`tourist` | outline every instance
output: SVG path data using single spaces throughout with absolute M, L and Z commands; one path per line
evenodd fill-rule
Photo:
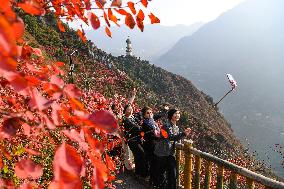
M 133 114 L 133 109 L 132 104 L 134 100 L 136 92 L 136 89 L 133 93 L 134 98 L 131 99 L 129 103 L 125 106 L 124 110 L 124 114 L 125 116 L 123 120 L 124 133 L 126 141 L 128 145 L 134 156 L 135 168 L 135 173 L 139 176 L 146 178 L 147 176 L 147 169 L 145 159 L 145 153 L 143 148 L 143 144 L 141 136 L 142 128 L 140 125 L 141 117 L 140 119 L 140 114 Z
M 144 135 L 144 140 L 143 147 L 146 154 L 146 161 L 150 177 L 150 183 L 152 183 L 156 174 L 155 173 L 155 165 L 154 148 L 154 144 L 156 140 L 160 137 L 160 129 L 158 125 L 155 121 L 162 118 L 166 115 L 169 106 L 165 106 L 164 109 L 157 114 L 154 115 L 152 110 L 150 107 L 146 106 L 141 110 L 143 118 L 142 128 Z
M 158 142 L 156 142 L 155 146 L 154 153 L 157 159 L 156 163 L 157 175 L 156 179 L 154 181 L 154 188 L 173 189 L 177 189 L 177 172 L 175 154 L 174 156 L 175 150 L 175 142 L 180 140 L 184 138 L 189 135 L 190 129 L 188 128 L 183 131 L 177 126 L 177 122 L 180 118 L 180 111 L 177 109 L 170 109 L 168 112 L 168 122 L 161 127 L 163 128 L 165 133 L 161 132 L 161 137 Z M 164 177 L 164 173 L 166 173 L 166 180 Z

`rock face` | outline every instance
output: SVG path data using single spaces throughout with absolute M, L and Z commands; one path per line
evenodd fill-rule
M 278 0 L 248 0 L 238 6 L 222 15 L 214 21 L 205 25 L 191 36 L 185 37 L 178 42 L 174 47 L 159 59 L 156 63 L 162 67 L 175 73 L 180 74 L 191 80 L 196 86 L 212 96 L 216 102 L 229 88 L 225 76 L 226 73 L 231 73 L 238 82 L 239 86 L 236 93 L 226 98 L 220 105 L 220 109 L 232 125 L 232 127 L 239 138 L 245 143 L 249 143 L 249 147 L 253 150 L 256 150 L 260 157 L 277 170 L 280 175 L 284 176 L 284 170 L 281 166 L 281 155 L 274 151 L 275 147 L 274 144 L 279 144 L 284 145 L 284 137 L 283 132 L 284 124 L 284 89 L 281 83 L 284 83 L 284 76 L 282 73 L 284 69 L 284 55 L 282 51 L 284 44 L 284 39 L 283 35 L 284 31 L 283 21 L 284 17 L 284 1 Z

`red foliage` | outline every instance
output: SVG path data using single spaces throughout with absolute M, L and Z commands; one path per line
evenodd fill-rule
M 91 13 L 90 17 L 90 21 L 92 26 L 95 30 L 99 28 L 100 26 L 100 21 L 98 17 L 93 13 Z
M 133 17 L 129 12 L 126 16 L 125 20 L 125 24 L 131 29 L 133 29 L 134 28 L 136 24 L 134 19 L 133 18 Z
M 122 3 L 122 0 L 113 0 L 111 6 L 114 6 L 121 7 Z
M 74 0 L 68 1 L 48 0 L 25 0 L 21 1 L 11 0 L 2 0 L 0 10 L 0 106 L 0 148 L 1 152 L 0 161 L 0 168 L 7 167 L 12 170 L 19 179 L 18 185 L 11 180 L 0 179 L 0 185 L 9 188 L 31 188 L 38 187 L 38 181 L 42 174 L 44 168 L 33 160 L 34 156 L 38 156 L 44 159 L 43 149 L 52 146 L 56 149 L 53 161 L 53 170 L 54 176 L 52 182 L 48 181 L 49 188 L 82 188 L 83 179 L 92 184 L 92 188 L 104 188 L 106 182 L 110 182 L 114 178 L 113 174 L 116 168 L 115 162 L 108 156 L 107 151 L 112 149 L 120 142 L 114 141 L 108 143 L 109 133 L 115 132 L 118 128 L 117 121 L 113 115 L 106 110 L 110 101 L 98 92 L 107 84 L 114 85 L 118 82 L 122 84 L 126 76 L 121 73 L 115 73 L 100 65 L 97 80 L 97 91 L 83 92 L 72 84 L 66 84 L 61 77 L 65 75 L 63 69 L 65 65 L 63 62 L 47 63 L 44 59 L 41 49 L 29 46 L 27 42 L 23 40 L 24 28 L 24 23 L 14 11 L 19 8 L 28 14 L 41 16 L 53 9 L 56 18 L 58 27 L 61 32 L 66 31 L 61 18 L 71 21 L 75 19 L 80 19 L 86 23 L 90 22 L 93 28 L 97 29 L 102 25 L 99 18 L 103 17 L 108 26 L 105 30 L 107 35 L 111 36 L 109 20 L 118 25 L 119 18 L 111 10 L 116 11 L 120 16 L 125 17 L 125 24 L 133 30 L 136 24 L 133 16 L 122 8 L 113 9 L 122 5 L 122 0 L 112 0 L 110 7 L 106 7 L 108 3 L 104 0 L 97 0 L 93 3 L 89 0 Z M 144 14 L 141 9 L 136 17 L 137 26 L 143 31 Z M 87 40 L 83 29 L 78 29 L 77 34 L 85 43 Z M 125 98 L 121 96 L 113 100 L 122 109 L 121 101 Z M 129 1 L 128 5 L 132 13 L 137 14 L 133 3 Z M 102 14 L 98 15 L 92 12 L 92 8 L 99 8 Z M 142 0 L 142 4 L 147 7 L 147 1 Z M 56 49 L 49 49 L 52 54 Z M 88 19 L 85 15 L 90 15 Z
M 112 35 L 110 29 L 107 27 L 105 27 L 105 31 L 108 36 L 111 37 L 112 37 Z
M 132 2 L 130 0 L 127 4 L 131 11 L 135 16 L 136 13 L 135 4 Z
M 160 23 L 160 21 L 152 12 L 149 16 L 150 20 L 151 20 L 151 24 Z
M 37 165 L 32 161 L 29 159 L 24 159 L 16 163 L 15 169 L 15 173 L 19 178 L 23 179 L 31 177 L 31 178 L 35 179 L 39 178 L 42 174 L 43 172 L 43 168 L 41 166 Z

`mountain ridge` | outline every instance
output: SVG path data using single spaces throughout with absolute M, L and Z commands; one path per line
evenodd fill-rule
M 281 72 L 284 68 L 284 57 L 282 51 L 284 44 L 282 20 L 284 19 L 284 2 L 279 0 L 267 1 L 269 0 L 248 0 L 223 14 L 215 20 L 205 25 L 192 35 L 181 39 L 169 52 L 160 57 L 156 64 L 166 69 L 175 73 L 180 74 L 191 80 L 197 87 L 209 94 L 217 101 L 229 88 L 225 75 L 230 72 L 238 82 L 238 87 L 236 92 L 226 98 L 220 105 L 220 109 L 232 124 L 234 130 L 238 137 L 242 139 L 243 144 L 249 144 L 254 150 L 256 149 L 260 157 L 268 162 L 284 176 L 283 168 L 280 167 L 281 163 L 281 155 L 273 151 L 274 145 L 278 143 L 283 144 L 283 137 L 280 133 L 284 128 L 283 121 L 284 113 L 283 115 L 284 102 L 282 98 L 284 91 L 280 84 L 284 82 L 283 74 Z M 272 136 L 266 136 L 268 130 Z

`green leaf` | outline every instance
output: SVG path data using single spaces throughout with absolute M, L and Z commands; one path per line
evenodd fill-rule
M 25 152 L 25 151 L 23 147 L 18 147 L 16 152 L 14 154 L 15 156 L 19 156 Z
M 3 168 L 3 171 L 5 174 L 9 172 L 9 169 L 7 165 L 6 164 Z

